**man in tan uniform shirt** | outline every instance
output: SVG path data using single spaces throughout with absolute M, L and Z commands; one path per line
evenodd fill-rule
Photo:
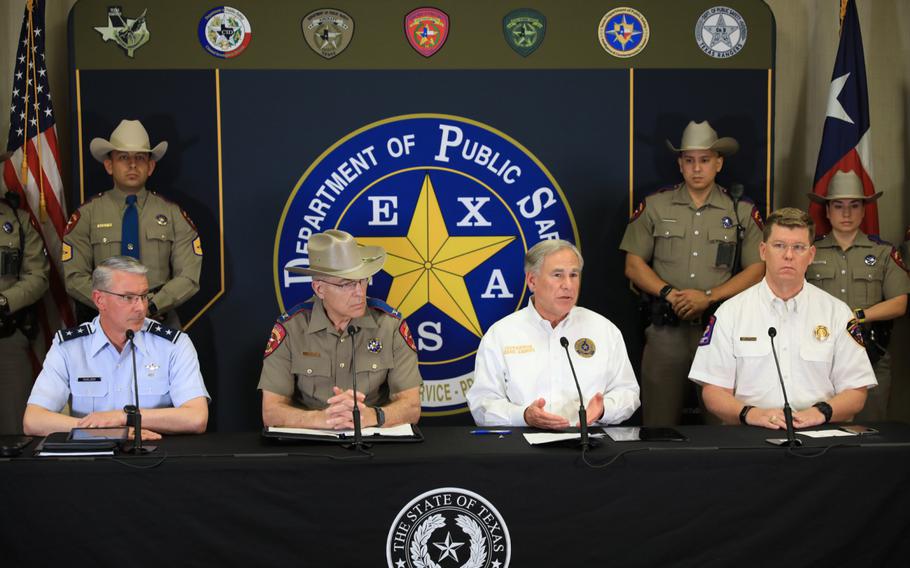
M 124 212 L 127 208 L 127 199 L 135 195 L 135 205 L 138 211 L 138 260 L 149 269 L 148 278 L 153 295 L 149 304 L 149 316 L 161 321 L 170 327 L 179 328 L 180 322 L 174 309 L 188 300 L 198 291 L 202 262 L 202 246 L 197 230 L 188 216 L 178 205 L 145 188 L 146 182 L 167 150 L 167 142 L 161 142 L 152 150 L 147 132 L 139 121 L 123 120 L 107 140 L 95 137 L 90 146 L 91 152 L 113 178 L 114 188 L 90 199 L 72 214 L 65 231 L 62 256 L 67 292 L 84 306 L 93 307 L 91 299 L 91 274 L 97 264 L 110 257 L 133 252 L 121 250 Z
M 683 134 L 680 148 L 667 144 L 678 156 L 678 163 L 685 182 L 659 191 L 645 198 L 633 215 L 620 246 L 626 253 L 625 274 L 642 293 L 651 296 L 654 316 L 645 331 L 646 341 L 642 359 L 642 403 L 645 426 L 677 425 L 681 420 L 690 367 L 704 326 L 703 314 L 713 306 L 761 280 L 765 269 L 759 255 L 762 224 L 758 209 L 747 199 L 739 201 L 735 210 L 733 200 L 725 189 L 714 183 L 725 157 L 738 151 L 738 143 L 732 138 L 720 138 L 707 122 L 690 122 Z M 737 225 L 744 227 L 744 236 L 737 252 Z M 737 256 L 742 270 L 733 276 Z
M 866 197 L 860 178 L 853 172 L 838 171 L 832 178 L 826 197 L 809 193 L 810 200 L 825 204 L 825 211 L 832 227 L 831 232 L 815 241 L 816 256 L 806 273 L 807 280 L 844 302 L 853 310 L 864 329 L 865 341 L 878 385 L 869 390 L 865 407 L 857 416 L 857 420 L 874 421 L 886 421 L 891 382 L 890 355 L 887 350 L 890 337 L 891 321 L 904 315 L 907 310 L 910 279 L 900 254 L 892 245 L 874 236 L 864 234 L 859 228 L 864 216 L 866 203 L 879 198 L 882 192 Z
M 262 391 L 263 425 L 331 429 L 353 429 L 352 412 L 355 396 L 360 409 L 363 427 L 416 423 L 420 415 L 419 388 L 422 382 L 418 369 L 416 347 L 406 323 L 399 313 L 383 302 L 365 296 L 369 278 L 381 269 L 385 259 L 385 251 L 380 247 L 358 245 L 350 234 L 334 229 L 310 237 L 308 245 L 310 268 L 288 268 L 292 271 L 313 277 L 313 298 L 282 315 L 274 325 L 266 349 L 258 388 Z M 351 370 L 352 354 L 358 389 L 355 395 Z
M 23 414 L 35 375 L 29 357 L 29 335 L 37 332 L 35 320 L 27 317 L 27 312 L 42 296 L 48 288 L 49 264 L 40 234 L 28 212 L 18 209 L 18 194 L 14 193 L 0 200 L 0 434 L 21 434 Z M 9 153 L 0 156 L 0 164 L 8 159 Z

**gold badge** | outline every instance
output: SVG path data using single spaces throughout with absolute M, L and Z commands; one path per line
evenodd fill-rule
M 582 357 L 588 358 L 592 357 L 595 353 L 596 347 L 592 339 L 585 338 L 581 338 L 575 342 L 575 349 L 578 354 Z
M 827 327 L 823 325 L 819 325 L 815 327 L 814 333 L 816 340 L 822 342 L 827 340 L 830 335 L 829 331 Z
M 160 214 L 155 217 L 157 223 L 161 226 L 165 226 L 168 224 L 168 220 L 166 216 Z

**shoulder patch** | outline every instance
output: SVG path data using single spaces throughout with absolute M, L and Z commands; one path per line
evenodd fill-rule
M 645 200 L 642 200 L 631 216 L 630 220 L 633 221 L 639 218 L 640 215 L 644 212 L 646 205 Z
M 417 348 L 414 341 L 406 321 L 402 319 L 399 328 L 399 332 L 402 336 L 407 344 L 413 351 L 417 352 Z
M 910 271 L 904 261 L 900 252 L 897 248 L 893 247 L 890 254 L 891 258 L 895 263 L 895 264 L 906 272 L 910 272 Z
M 752 218 L 759 230 L 764 230 L 764 223 L 760 213 L 757 206 L 753 205 L 751 213 Z
M 69 234 L 75 227 L 78 223 L 81 217 L 80 209 L 78 209 L 72 213 L 68 221 L 64 231 L 64 235 Z
M 94 332 L 94 328 L 90 322 L 86 322 L 74 327 L 60 330 L 56 333 L 56 337 L 59 343 L 60 343 L 81 337 L 89 336 Z
M 859 346 L 865 349 L 865 345 L 863 337 L 861 324 L 854 317 L 853 319 L 849 320 L 847 324 L 847 332 Z
M 179 337 L 183 332 L 160 324 L 156 321 L 151 321 L 144 331 L 163 338 L 175 344 Z
M 272 354 L 281 344 L 287 336 L 286 330 L 281 323 L 275 322 L 271 331 L 263 357 L 265 358 Z
M 381 311 L 397 319 L 401 319 L 402 317 L 401 313 L 396 310 L 383 301 L 372 297 L 367 297 L 367 303 L 368 307 Z
M 716 321 L 716 316 L 712 315 L 709 319 L 706 326 L 701 338 L 698 343 L 698 346 L 706 346 L 710 344 L 713 335 L 713 331 Z
M 286 312 L 280 315 L 276 322 L 283 323 L 287 321 L 292 318 L 299 313 L 305 311 L 311 311 L 313 306 L 313 301 L 308 301 L 297 304 L 293 306 Z

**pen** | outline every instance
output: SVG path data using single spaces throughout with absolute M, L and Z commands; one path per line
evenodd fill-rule
M 513 431 L 506 429 L 477 429 L 469 431 L 473 435 L 504 435 L 511 434 Z

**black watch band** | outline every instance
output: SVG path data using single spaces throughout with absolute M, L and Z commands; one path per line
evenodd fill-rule
M 740 423 L 744 425 L 748 425 L 747 420 L 747 415 L 750 410 L 755 407 L 751 405 L 744 405 L 739 415 L 739 419 Z
M 377 427 L 382 427 L 385 422 L 385 416 L 384 412 L 382 408 L 378 406 L 374 408 L 376 414 L 377 422 Z
M 663 300 L 665 300 L 667 295 L 673 290 L 673 288 L 670 284 L 666 285 L 662 288 L 661 289 L 659 293 L 659 297 Z
M 826 402 L 822 401 L 814 404 L 813 407 L 817 408 L 825 417 L 825 423 L 829 423 L 831 421 L 833 414 L 833 408 Z

